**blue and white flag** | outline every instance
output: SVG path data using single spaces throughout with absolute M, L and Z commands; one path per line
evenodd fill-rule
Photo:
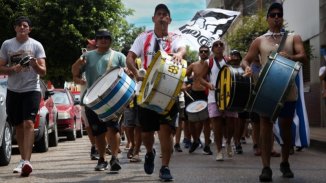
M 302 69 L 300 69 L 300 71 L 295 80 L 297 86 L 299 95 L 298 98 L 296 105 L 295 114 L 291 128 L 292 134 L 292 142 L 293 146 L 302 147 L 308 147 L 310 143 L 310 134 L 309 123 L 305 104 L 303 82 L 303 78 Z M 276 121 L 273 130 L 277 141 L 279 144 L 283 144 L 282 137 L 281 139 L 280 132 L 279 123 L 277 119 Z
M 177 30 L 173 31 L 183 36 L 186 43 L 189 46 L 191 50 L 198 50 L 201 45 L 206 45 L 210 48 L 216 40 L 222 39 L 221 38 L 232 24 L 239 14 L 240 16 L 240 12 L 214 8 L 209 8 L 204 10 L 198 11 L 192 19 L 186 24 L 182 26 Z

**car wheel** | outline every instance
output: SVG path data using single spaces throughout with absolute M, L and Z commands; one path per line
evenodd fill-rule
M 76 140 L 77 133 L 76 135 L 77 131 L 76 133 L 76 122 L 75 120 L 74 125 L 72 131 L 70 131 L 67 135 L 67 140 L 73 141 Z
M 59 139 L 58 137 L 58 133 L 57 126 L 56 121 L 53 127 L 52 133 L 50 134 L 49 135 L 49 146 L 52 147 L 56 147 L 58 144 Z
M 5 166 L 9 164 L 11 159 L 12 149 L 12 129 L 8 122 L 5 122 L 4 131 L 2 140 L 0 148 L 0 166 Z
M 77 132 L 77 138 L 82 138 L 83 136 L 83 126 L 81 122 L 80 124 L 80 128 Z
M 48 131 L 46 123 L 44 126 L 44 131 L 40 140 L 34 143 L 35 146 L 34 147 L 36 152 L 47 152 L 48 150 L 49 145 L 48 138 Z

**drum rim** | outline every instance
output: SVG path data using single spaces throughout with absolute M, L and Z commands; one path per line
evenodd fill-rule
M 90 88 L 88 88 L 86 93 L 83 99 L 83 102 L 86 106 L 91 108 L 92 107 L 97 104 L 100 100 L 98 98 L 91 102 L 87 103 L 86 104 L 85 100 L 90 92 L 94 89 L 95 85 L 99 83 L 104 77 L 112 71 L 114 70 L 118 70 L 119 68 L 118 77 L 121 78 L 127 73 L 125 73 L 123 72 L 123 68 L 119 67 L 115 67 L 107 71 L 100 77 L 96 80 Z M 117 84 L 119 81 L 117 78 L 112 84 L 108 89 L 109 89 L 109 92 L 107 91 L 103 93 L 101 97 L 105 98 L 112 90 Z

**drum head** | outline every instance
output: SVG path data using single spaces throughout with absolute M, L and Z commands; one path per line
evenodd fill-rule
M 207 104 L 208 105 L 206 101 L 202 100 L 197 100 L 199 101 L 195 101 L 191 103 L 186 107 L 186 111 L 189 113 L 196 113 L 202 111 L 206 108 L 207 108 Z
M 123 72 L 123 69 L 119 68 L 115 68 L 106 72 L 104 75 L 99 78 L 98 78 L 85 95 L 84 102 L 86 105 L 91 103 L 95 101 L 99 98 L 103 97 L 104 95 L 108 93 L 108 91 L 113 84 L 114 83 L 117 81 L 118 77 L 120 74 L 120 72 Z
M 150 93 L 152 90 L 152 89 L 158 81 L 157 82 L 157 77 L 159 74 L 160 69 L 161 65 L 164 65 L 164 60 L 162 60 L 162 52 L 158 51 L 151 62 L 149 67 L 147 71 L 143 82 L 141 87 L 139 96 L 138 97 L 138 103 L 141 104 L 149 97 Z

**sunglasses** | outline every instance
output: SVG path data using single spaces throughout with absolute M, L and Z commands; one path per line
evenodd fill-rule
M 283 13 L 271 13 L 270 12 L 269 17 L 274 18 L 277 16 L 277 17 L 282 18 L 283 17 Z
M 214 47 L 223 47 L 225 45 L 222 43 L 217 43 L 212 46 Z
M 111 38 L 108 36 L 98 36 L 95 38 L 99 40 L 100 39 L 104 39 L 109 40 Z
M 199 50 L 199 53 L 209 53 L 209 50 Z

